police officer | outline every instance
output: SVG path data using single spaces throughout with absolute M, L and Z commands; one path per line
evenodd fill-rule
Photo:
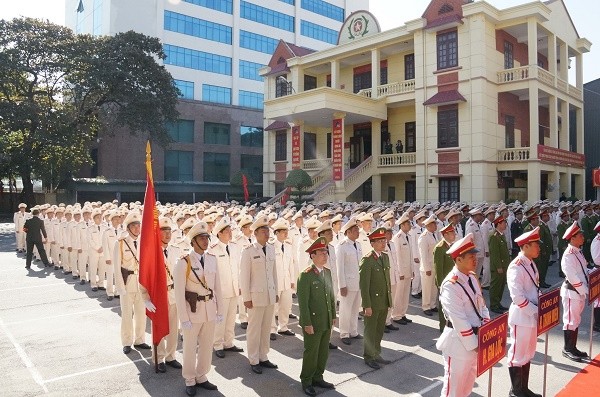
M 13 220 L 15 228 L 16 248 L 17 253 L 21 253 L 25 252 L 25 231 L 23 230 L 24 224 L 27 218 L 26 210 L 27 206 L 25 203 L 20 203 L 18 206 L 18 211 L 14 213 Z
M 438 238 L 436 234 L 437 228 L 437 224 L 435 219 L 435 215 L 431 214 L 423 223 L 426 229 L 418 239 L 418 246 L 420 258 L 420 265 L 422 292 L 422 305 L 423 313 L 428 316 L 432 316 L 434 312 L 438 312 L 437 305 L 437 300 L 438 290 L 435 284 L 435 268 L 433 258 L 433 249 L 438 242 Z
M 447 252 L 455 240 L 455 230 L 454 225 L 449 224 L 440 230 L 441 240 L 437 243 L 433 249 L 433 257 L 435 268 L 435 282 L 438 289 L 441 287 L 442 282 L 454 266 L 454 261 Z M 443 330 L 446 322 L 442 310 L 439 310 L 439 324 L 440 334 Z
M 490 293 L 490 309 L 495 313 L 503 313 L 508 309 L 501 305 L 503 292 L 506 285 L 506 273 L 510 260 L 510 254 L 505 232 L 507 228 L 507 221 L 502 215 L 498 215 L 492 222 L 494 230 L 489 237 L 490 267 L 491 272 Z
M 319 237 L 307 249 L 311 263 L 300 275 L 297 282 L 297 292 L 300 315 L 299 323 L 303 330 L 304 348 L 302 366 L 300 377 L 304 393 L 310 396 L 316 396 L 315 386 L 328 389 L 334 389 L 334 384 L 324 381 L 323 376 L 328 357 L 330 336 L 336 314 L 334 292 L 332 286 L 332 277 L 330 269 L 326 268 L 328 253 L 328 244 L 325 237 Z
M 412 227 L 408 213 L 404 213 L 396 223 L 400 226 L 400 231 L 394 236 L 393 241 L 397 252 L 397 256 L 399 264 L 399 278 L 394 296 L 392 320 L 397 324 L 406 325 L 413 321 L 406 317 L 409 301 L 409 296 L 411 292 L 411 287 L 413 256 L 413 252 L 411 246 L 411 239 L 409 235 Z

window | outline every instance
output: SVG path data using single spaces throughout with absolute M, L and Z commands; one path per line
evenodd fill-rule
M 437 35 L 437 64 L 438 70 L 455 67 L 458 66 L 457 34 L 457 31 L 451 31 L 453 32 L 441 33 Z
M 165 152 L 165 164 L 164 175 L 166 181 L 193 181 L 193 151 L 181 151 L 169 150 Z
M 204 144 L 209 144 L 230 145 L 230 125 L 217 123 L 205 122 L 204 125 Z
M 505 40 L 504 45 L 504 68 L 506 69 L 510 69 L 514 67 L 513 45 L 513 44 Z
M 505 147 L 508 148 L 514 148 L 515 146 L 515 136 L 514 132 L 515 126 L 515 120 L 514 116 L 505 115 Z
M 225 104 L 231 104 L 231 89 L 226 87 L 222 87 L 205 84 L 203 84 L 202 89 L 202 100 L 204 101 Z
M 416 181 L 412 180 L 408 181 L 405 181 L 405 202 L 412 202 L 416 201 Z
M 94 0 L 93 5 L 93 35 L 96 36 L 100 35 L 102 32 L 102 6 L 103 0 Z
M 317 138 L 315 133 L 305 132 L 304 135 L 304 160 L 312 160 L 317 158 L 316 144 Z
M 270 26 L 272 26 L 287 31 L 294 32 L 294 18 L 295 17 L 266 8 L 242 0 L 240 4 L 240 17 L 246 19 Z
M 441 107 L 438 111 L 438 148 L 458 147 L 458 109 L 456 105 L 452 105 L 442 110 Z
M 188 3 L 212 9 L 230 14 L 232 14 L 233 8 L 233 0 L 182 0 Z
M 388 70 L 387 66 L 380 68 L 380 84 L 382 85 L 386 85 L 388 81 Z
M 175 86 L 179 89 L 180 93 L 179 97 L 185 99 L 194 99 L 194 82 L 179 80 L 174 80 Z
M 269 37 L 246 31 L 240 29 L 240 47 L 272 55 L 278 43 L 278 40 Z
M 411 153 L 416 152 L 416 122 L 406 122 L 405 125 L 405 134 L 404 151 L 407 153 Z
M 340 22 L 344 22 L 344 9 L 342 8 L 321 0 L 301 0 L 301 8 L 335 20 Z
M 287 161 L 287 131 L 276 131 L 275 152 L 275 161 Z
M 304 89 L 305 91 L 317 88 L 317 78 L 313 76 L 308 75 L 304 75 Z
M 241 90 L 239 92 L 239 106 L 258 109 L 263 109 L 264 101 L 264 94 L 260 93 L 253 92 Z
M 327 140 L 326 157 L 329 159 L 333 158 L 332 157 L 332 133 L 330 132 L 328 133 L 327 134 Z
M 239 77 L 241 78 L 259 81 L 264 81 L 263 77 L 259 75 L 259 69 L 265 66 L 265 65 L 244 60 L 239 60 Z
M 286 81 L 283 79 L 277 78 L 276 81 L 276 91 L 275 93 L 276 97 L 280 97 L 293 94 L 292 93 L 292 87 L 291 82 Z
M 242 154 L 240 159 L 241 171 L 245 173 L 256 183 L 262 183 L 263 165 L 263 155 L 252 155 Z
M 405 80 L 411 80 L 415 79 L 415 63 L 414 54 L 409 54 L 404 57 L 405 75 Z
M 263 128 L 255 127 L 242 126 L 240 127 L 241 141 L 241 145 L 248 147 L 256 147 L 263 148 Z
M 278 0 L 280 1 L 291 5 L 295 5 L 295 0 Z
M 181 119 L 174 123 L 170 122 L 166 124 L 167 131 L 170 137 L 174 142 L 185 143 L 194 143 L 194 120 L 187 120 Z
M 228 26 L 212 22 L 165 10 L 164 15 L 164 29 L 167 30 L 222 43 L 228 44 L 232 44 L 232 28 Z
M 457 202 L 460 201 L 460 178 L 439 178 L 439 202 L 453 201 Z
M 354 74 L 353 83 L 353 92 L 357 94 L 360 90 L 365 89 L 371 88 L 371 71 L 369 70 L 370 71 L 360 73 L 356 73 Z
M 203 180 L 206 182 L 230 182 L 230 155 L 226 153 L 220 153 L 204 152 L 204 176 Z
M 164 51 L 166 55 L 165 64 L 179 66 L 199 70 L 227 75 L 231 75 L 232 62 L 230 57 L 221 56 L 216 54 L 209 53 L 172 45 L 166 44 L 164 46 Z
M 333 30 L 317 24 L 303 20 L 301 20 L 301 35 L 308 37 L 331 44 L 336 44 L 338 36 L 338 31 Z

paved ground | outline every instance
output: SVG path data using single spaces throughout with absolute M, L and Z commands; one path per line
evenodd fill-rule
M 88 284 L 81 286 L 58 272 L 45 270 L 36 263 L 28 273 L 24 268 L 24 258 L 15 254 L 14 236 L 11 223 L 0 223 L 0 358 L 0 367 L 6 370 L 0 381 L 0 395 L 5 396 L 174 396 L 185 396 L 183 380 L 179 371 L 170 368 L 166 374 L 155 374 L 148 358 L 150 353 L 133 351 L 128 357 L 121 352 L 119 333 L 119 300 L 107 301 L 102 292 L 92 292 Z M 418 301 L 412 299 L 409 316 L 415 322 L 384 336 L 383 356 L 394 362 L 378 371 L 371 370 L 361 360 L 362 342 L 349 346 L 341 345 L 337 334 L 332 341 L 345 347 L 331 353 L 324 379 L 336 383 L 336 391 L 320 391 L 323 396 L 371 396 L 378 395 L 439 396 L 443 371 L 441 354 L 434 348 L 438 334 L 436 321 L 421 314 Z M 252 373 L 244 354 L 230 354 L 224 359 L 214 358 L 209 380 L 219 386 L 218 392 L 199 391 L 197 395 L 252 396 L 302 396 L 299 380 L 302 350 L 301 337 L 279 337 L 271 346 L 270 360 L 279 365 L 279 370 L 265 370 L 262 376 Z M 548 378 L 548 396 L 553 396 L 585 365 L 571 362 L 561 357 L 562 331 L 557 327 L 549 333 Z M 506 396 L 511 385 L 504 360 L 493 369 L 493 396 Z M 544 340 L 540 338 L 534 363 L 530 383 L 534 391 L 542 392 Z M 586 308 L 578 345 L 581 350 L 588 349 L 590 311 Z M 486 396 L 488 388 L 488 373 L 477 379 L 473 395 Z M 236 345 L 246 348 L 244 331 L 236 326 Z M 549 269 L 549 283 L 559 283 L 557 264 Z M 597 333 L 594 337 L 594 356 L 600 351 Z M 297 333 L 301 330 L 295 323 L 292 329 Z M 504 305 L 509 303 L 505 292 Z M 149 333 L 146 340 L 151 341 Z

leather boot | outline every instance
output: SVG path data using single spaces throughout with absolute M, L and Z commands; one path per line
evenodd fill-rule
M 600 307 L 596 308 L 594 308 L 594 323 L 593 330 L 598 332 L 599 330 L 600 332 Z
M 574 353 L 574 345 L 575 347 L 574 338 L 574 331 L 568 330 L 563 330 L 564 336 L 564 347 L 562 352 L 563 356 L 573 361 L 581 362 L 581 358 Z
M 589 359 L 588 353 L 578 350 L 576 346 L 578 337 L 578 327 L 576 330 L 572 331 L 574 335 L 573 338 L 573 353 L 579 357 Z
M 530 371 L 530 362 L 525 365 L 522 368 L 523 389 L 527 397 L 542 397 L 542 395 L 540 394 L 535 393 L 528 388 L 529 377 Z
M 512 386 L 509 393 L 509 397 L 527 397 L 527 396 L 523 388 L 523 382 L 522 367 L 518 367 L 508 367 L 510 377 Z

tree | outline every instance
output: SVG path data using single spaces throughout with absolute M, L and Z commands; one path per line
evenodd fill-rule
M 175 87 L 171 75 L 156 61 L 166 59 L 159 40 L 132 31 L 104 37 L 74 34 L 70 29 L 44 21 L 28 18 L 17 18 L 10 21 L 0 20 L 0 156 L 4 163 L 0 168 L 8 168 L 23 179 L 25 201 L 34 204 L 32 176 L 48 181 L 58 182 L 91 161 L 89 154 L 90 145 L 101 130 L 111 136 L 118 127 L 125 127 L 133 134 L 144 134 L 163 146 L 170 141 L 165 125 L 165 121 L 176 121 L 178 114 L 176 107 L 178 91 Z
M 243 175 L 247 176 L 246 177 L 247 183 L 247 187 L 254 186 L 254 181 L 245 170 L 241 170 L 234 173 L 231 178 L 230 181 L 231 186 L 235 188 L 236 194 L 231 196 L 232 199 L 243 201 L 244 200 L 243 179 Z
M 295 189 L 291 195 L 297 197 L 297 202 L 302 202 L 302 196 L 310 194 L 311 192 L 304 190 L 312 186 L 312 179 L 306 171 L 302 169 L 291 170 L 286 179 L 283 185 L 287 188 L 289 187 Z

